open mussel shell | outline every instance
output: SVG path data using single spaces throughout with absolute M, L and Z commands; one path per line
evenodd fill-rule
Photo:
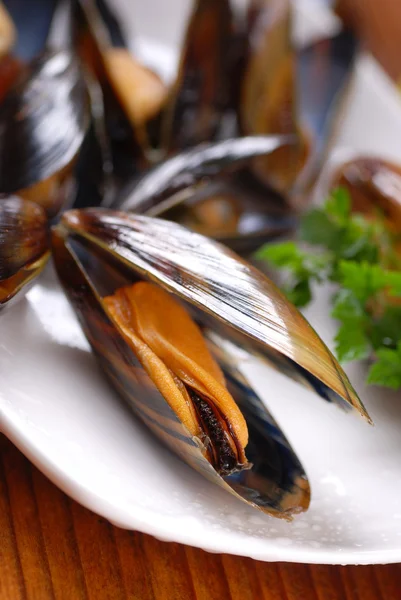
M 243 75 L 240 109 L 240 124 L 245 135 L 280 134 L 293 134 L 297 142 L 275 154 L 255 161 L 254 170 L 258 177 L 283 193 L 288 193 L 295 183 L 307 160 L 310 150 L 310 141 L 306 132 L 298 121 L 296 82 L 296 56 L 291 41 L 291 8 L 289 0 L 273 0 L 268 2 L 257 0 L 252 3 L 252 17 L 250 21 L 248 56 Z
M 4 92 L 0 88 L 0 193 L 16 194 L 24 198 L 39 203 L 46 211 L 49 218 L 53 218 L 69 202 L 73 200 L 76 180 L 74 168 L 89 125 L 89 102 L 85 84 L 78 61 L 74 53 L 72 34 L 73 30 L 72 5 L 71 0 L 37 0 L 35 7 L 35 20 L 27 19 L 25 5 L 18 0 L 8 0 L 7 5 L 14 20 L 18 35 L 9 64 L 0 63 L 0 76 L 6 68 L 9 87 Z
M 158 75 L 142 64 L 138 62 L 128 49 L 123 29 L 112 9 L 111 3 L 104 0 L 79 0 L 77 13 L 79 25 L 78 44 L 81 56 L 89 78 L 98 82 L 101 90 L 104 109 L 104 121 L 107 142 L 113 163 L 113 170 L 116 187 L 123 186 L 134 174 L 148 166 L 148 152 L 149 140 L 148 123 L 158 115 L 166 97 L 166 88 Z
M 271 189 L 259 189 L 249 181 L 249 174 L 238 172 L 255 157 L 274 153 L 284 146 L 291 144 L 292 140 L 283 136 L 251 136 L 207 144 L 203 144 L 180 153 L 153 168 L 133 185 L 131 190 L 126 189 L 117 203 L 118 208 L 152 216 L 158 216 L 177 221 L 199 232 L 214 238 L 241 252 L 255 249 L 267 240 L 287 232 L 295 226 L 295 216 L 283 197 Z
M 268 241 L 284 235 L 288 235 L 297 225 L 298 217 L 281 202 L 282 198 L 273 190 L 263 189 L 263 195 L 258 194 L 257 190 L 248 189 L 236 184 L 237 178 L 233 177 L 225 181 L 219 181 L 209 185 L 195 193 L 185 201 L 163 210 L 160 214 L 164 219 L 172 220 L 192 230 L 212 238 L 226 245 L 240 254 L 247 255 L 255 250 Z M 160 216 L 156 209 L 147 213 Z
M 257 159 L 253 167 L 256 176 L 288 196 L 292 205 L 299 210 L 309 199 L 311 190 L 316 181 L 320 169 L 326 158 L 348 96 L 349 85 L 358 48 L 358 41 L 352 31 L 344 27 L 332 35 L 307 44 L 303 40 L 298 47 L 292 35 L 292 6 L 290 0 L 251 0 L 247 22 L 247 53 L 244 61 L 240 103 L 238 111 L 241 128 L 245 134 L 295 134 L 298 143 L 270 157 Z
M 215 139 L 222 122 L 222 116 L 230 101 L 230 51 L 233 28 L 233 17 L 229 0 L 196 0 L 193 11 L 187 27 L 176 80 L 170 93 L 166 108 L 162 117 L 162 149 L 169 153 Z
M 274 153 L 284 146 L 290 145 L 293 141 L 291 137 L 279 136 L 253 136 L 229 139 L 220 142 L 200 144 L 194 148 L 179 153 L 150 170 L 137 181 L 135 181 L 123 191 L 118 202 L 119 209 L 146 214 L 151 211 L 155 214 L 161 214 L 165 205 L 170 207 L 182 201 L 180 194 L 184 191 L 186 197 L 198 188 L 224 173 L 247 164 L 253 158 Z
M 299 194 L 307 192 L 315 182 L 321 167 L 324 163 L 329 149 L 339 123 L 348 95 L 349 86 L 359 45 L 355 35 L 351 30 L 345 28 L 331 37 L 320 40 L 301 48 L 297 53 L 297 99 L 299 120 L 307 129 L 310 133 L 313 141 L 309 158 L 296 183 L 296 188 L 294 192 Z
M 310 502 L 310 486 L 302 465 L 278 424 L 256 393 L 251 384 L 240 370 L 240 365 L 246 355 L 242 349 L 228 341 L 209 329 L 205 329 L 204 334 L 213 354 L 223 371 L 229 391 L 238 405 L 247 423 L 249 439 L 246 449 L 246 455 L 252 467 L 225 477 L 225 481 L 242 498 L 274 515 L 287 517 L 298 512 L 307 510 Z
M 355 212 L 360 212 L 372 217 L 381 216 L 385 218 L 390 228 L 398 234 L 401 230 L 401 166 L 377 157 L 360 156 L 341 165 L 333 176 L 330 182 L 330 187 L 334 188 L 340 186 L 346 188 L 351 196 L 352 208 Z
M 53 241 L 54 258 L 59 276 L 76 311 L 85 332 L 102 367 L 115 387 L 134 409 L 138 415 L 155 434 L 186 462 L 210 480 L 244 500 L 273 515 L 288 518 L 293 514 L 308 508 L 310 497 L 309 485 L 302 466 L 279 427 L 238 369 L 236 355 L 237 347 L 220 347 L 210 331 L 205 333 L 227 380 L 227 387 L 239 405 L 241 411 L 246 419 L 250 438 L 246 448 L 249 467 L 220 475 L 205 457 L 208 442 L 192 434 L 162 396 L 121 334 L 105 308 L 104 296 L 125 284 L 139 280 L 136 273 L 128 274 L 113 264 L 88 253 L 87 249 L 65 236 L 66 232 L 60 226 L 54 234 Z
M 22 290 L 27 291 L 30 285 L 43 269 L 49 257 L 49 237 L 47 216 L 44 210 L 38 205 L 15 196 L 0 197 L 0 308 L 15 298 Z
M 98 209 L 65 212 L 53 236 L 53 251 L 57 272 L 99 361 L 115 386 L 152 430 L 189 464 L 220 485 L 231 485 L 242 498 L 268 511 L 288 516 L 307 507 L 309 500 L 309 489 L 301 466 L 290 450 L 287 442 L 247 383 L 240 376 L 232 346 L 244 348 L 314 389 L 323 397 L 344 407 L 353 406 L 368 418 L 367 414 L 338 363 L 311 327 L 268 279 L 225 247 L 168 221 Z M 221 349 L 220 364 L 245 417 L 251 437 L 247 456 L 254 464 L 248 475 L 243 471 L 221 478 L 203 456 L 200 440 L 191 436 L 139 367 L 137 358 L 129 349 L 108 315 L 103 298 L 122 287 L 140 280 L 147 280 L 176 295 L 202 327 L 213 332 L 210 342 Z M 276 476 L 266 465 L 270 459 L 257 454 L 266 452 L 270 445 L 274 445 Z M 216 342 L 216 338 L 224 340 L 228 347 Z M 246 399 L 249 394 L 253 398 L 248 407 Z
M 88 106 L 86 89 L 78 63 L 69 52 L 47 52 L 32 63 L 28 73 L 7 95 L 0 108 L 0 192 L 9 194 L 21 191 L 24 196 L 26 190 L 38 184 L 48 186 L 49 196 L 43 194 L 44 189 L 28 191 L 28 198 L 44 202 L 50 217 L 58 211 L 60 202 L 59 194 L 65 183 L 66 172 L 70 172 L 80 149 L 88 124 Z M 53 207 L 53 197 L 57 198 Z
M 241 345 L 276 365 L 288 374 L 292 373 L 297 380 L 315 388 L 319 395 L 345 408 L 354 407 L 366 417 L 366 411 L 340 365 L 307 321 L 268 278 L 234 253 L 220 244 L 171 222 L 138 215 L 131 215 L 111 210 L 87 209 L 80 211 L 69 211 L 63 215 L 62 224 L 68 234 L 90 246 L 93 250 L 104 251 L 127 268 L 161 285 L 198 309 L 197 316 L 205 325 L 213 321 L 214 327 L 224 331 L 224 336 L 236 341 L 241 340 Z
M 129 50 L 123 28 L 112 8 L 112 4 L 107 0 L 79 0 L 86 26 L 86 32 L 90 39 L 84 37 L 81 41 L 84 58 L 89 60 L 91 68 L 95 71 L 102 85 L 106 84 L 105 77 L 113 89 L 134 128 L 138 128 L 158 113 L 165 99 L 166 89 L 159 76 L 136 60 Z

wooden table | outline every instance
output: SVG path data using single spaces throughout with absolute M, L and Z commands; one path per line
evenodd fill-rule
M 401 600 L 401 565 L 354 567 L 311 566 L 296 564 L 271 564 L 225 555 L 215 555 L 177 544 L 160 542 L 149 536 L 118 529 L 68 498 L 34 468 L 10 442 L 0 435 L 0 600 L 82 600 L 127 600 L 231 600 Z

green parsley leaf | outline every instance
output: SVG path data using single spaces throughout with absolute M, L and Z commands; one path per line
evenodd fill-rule
M 370 325 L 370 337 L 372 345 L 375 349 L 382 347 L 388 347 L 392 348 L 396 347 L 399 340 L 401 340 L 401 306 L 387 306 L 381 316 L 372 319 Z
M 367 381 L 369 384 L 385 386 L 396 390 L 401 387 L 401 342 L 399 342 L 396 349 L 392 349 L 382 348 L 377 350 L 377 361 L 372 366 L 369 371 Z
M 255 257 L 258 259 L 269 261 L 275 267 L 288 269 L 292 271 L 299 271 L 303 266 L 303 252 L 298 247 L 296 243 L 292 241 L 287 241 L 287 242 L 272 244 L 266 244 L 263 246 L 256 252 Z
M 366 262 L 359 263 L 355 261 L 347 261 L 343 260 L 339 262 L 338 271 L 338 282 L 345 288 L 351 291 L 359 301 L 364 303 L 378 292 L 386 287 L 386 271 L 378 265 L 372 265 Z
M 330 195 L 325 204 L 325 209 L 327 214 L 337 219 L 340 223 L 344 224 L 348 219 L 350 215 L 351 211 L 351 199 L 349 193 L 347 189 L 339 187 L 333 190 Z
M 301 219 L 299 233 L 300 241 L 265 246 L 257 253 L 257 258 L 268 261 L 278 269 L 286 271 L 284 290 L 288 298 L 299 307 L 306 306 L 312 298 L 311 283 L 329 281 L 337 284 L 339 289 L 333 298 L 332 315 L 340 324 L 336 339 L 336 351 L 340 361 L 362 360 L 376 354 L 377 359 L 369 371 L 368 382 L 396 389 L 401 387 L 401 305 L 396 304 L 390 296 L 401 297 L 401 260 L 398 243 L 401 239 L 393 234 L 383 216 L 379 212 L 375 218 L 353 213 L 351 199 L 347 190 L 339 188 L 333 191 L 323 206 L 309 211 Z
M 346 228 L 342 230 L 337 241 L 336 252 L 339 259 L 353 260 L 359 262 L 377 263 L 379 258 L 380 250 L 372 229 L 364 223 L 359 222 L 358 219 L 353 217 L 349 222 Z
M 362 360 L 368 358 L 371 353 L 371 346 L 365 330 L 363 320 L 343 323 L 339 329 L 335 338 L 337 355 L 340 362 L 348 362 L 356 360 Z
M 297 282 L 292 286 L 287 288 L 285 291 L 287 298 L 296 306 L 300 308 L 304 307 L 308 305 L 312 298 L 312 294 L 310 284 L 310 278 L 306 278 Z
M 299 307 L 304 307 L 312 300 L 311 281 L 321 281 L 324 277 L 325 271 L 331 263 L 332 257 L 329 253 L 309 253 L 300 249 L 295 242 L 289 241 L 284 243 L 265 245 L 256 253 L 256 258 L 266 260 L 273 266 L 289 272 L 290 276 L 290 282 L 286 284 L 283 290 L 289 300 Z
M 387 271 L 385 275 L 385 282 L 388 287 L 388 293 L 393 296 L 401 296 L 401 272 Z
M 335 295 L 334 299 L 333 308 L 331 314 L 332 317 L 340 321 L 345 322 L 362 319 L 365 317 L 365 313 L 363 305 L 354 294 L 353 292 L 347 289 L 342 289 Z
M 299 226 L 299 237 L 305 242 L 312 245 L 319 245 L 331 249 L 335 249 L 339 233 L 339 227 L 330 218 L 325 212 L 324 209 L 313 209 L 304 215 Z

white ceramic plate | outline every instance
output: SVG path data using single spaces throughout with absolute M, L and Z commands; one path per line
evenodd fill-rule
M 22 302 L 0 316 L 0 408 L 1 430 L 52 480 L 75 499 L 121 527 L 147 532 L 161 539 L 186 543 L 215 552 L 226 552 L 267 560 L 325 563 L 384 563 L 401 561 L 401 395 L 364 388 L 364 367 L 353 366 L 348 372 L 377 425 L 372 429 L 359 419 L 342 413 L 292 382 L 256 363 L 245 364 L 244 369 L 281 424 L 306 468 L 312 485 L 311 510 L 289 523 L 276 520 L 248 507 L 206 481 L 163 448 L 132 415 L 103 380 L 74 317 L 54 278 L 50 268 Z M 380 153 L 400 161 L 401 153 L 401 104 L 391 84 L 372 60 L 365 56 L 359 61 L 349 108 L 332 154 L 332 160 L 356 150 Z M 145 3 L 136 0 L 133 21 L 141 22 L 159 6 L 157 23 L 148 20 L 141 31 L 149 36 L 157 34 L 162 42 L 171 45 L 175 24 L 170 8 L 187 5 L 186 0 L 164 3 L 150 0 Z M 306 315 L 329 345 L 335 326 L 326 316 L 328 293 L 326 289 Z M 153 45 L 151 49 L 156 60 L 160 47 Z M 124 12 L 123 0 L 118 7 Z

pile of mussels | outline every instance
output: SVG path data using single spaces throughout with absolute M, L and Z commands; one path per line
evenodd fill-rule
M 244 353 L 254 355 L 343 408 L 355 408 L 369 420 L 368 415 L 339 364 L 309 324 L 267 277 L 242 257 L 260 244 L 295 227 L 299 207 L 313 182 L 333 127 L 329 117 L 344 90 L 356 44 L 346 31 L 327 43 L 295 51 L 291 42 L 291 8 L 286 0 L 250 0 L 246 11 L 234 10 L 229 0 L 196 0 L 188 23 L 176 79 L 170 87 L 129 52 L 121 26 L 105 0 L 40 0 L 36 22 L 23 16 L 22 2 L 7 0 L 0 9 L 0 307 L 11 304 L 30 288 L 52 254 L 57 274 L 104 373 L 149 428 L 192 467 L 234 495 L 272 515 L 286 518 L 309 507 L 310 489 L 304 469 L 276 422 L 240 370 Z M 325 65 L 327 92 L 318 107 L 308 75 L 316 64 Z

